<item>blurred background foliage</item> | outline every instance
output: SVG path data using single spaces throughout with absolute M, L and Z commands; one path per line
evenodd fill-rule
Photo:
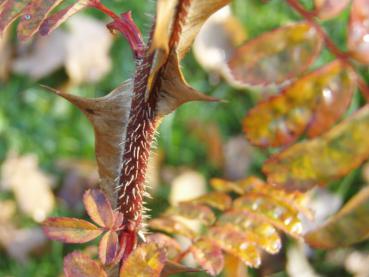
M 63 256 L 76 247 L 54 242 L 46 243 L 39 233 L 28 232 L 35 229 L 46 214 L 27 212 L 27 202 L 37 202 L 48 189 L 40 189 L 40 195 L 21 196 L 20 190 L 32 191 L 32 182 L 47 181 L 57 202 L 46 209 L 48 215 L 84 217 L 82 203 L 78 200 L 84 188 L 97 180 L 94 165 L 94 141 L 93 130 L 83 115 L 73 106 L 49 93 L 41 84 L 88 97 L 98 97 L 106 94 L 132 75 L 135 69 L 127 42 L 116 36 L 109 53 L 112 62 L 110 71 L 95 82 L 73 84 L 64 67 L 35 80 L 25 74 L 11 73 L 0 82 L 0 166 L 4 166 L 1 172 L 0 202 L 0 276 L 24 277 L 22 276 L 52 277 L 61 275 Z M 169 205 L 171 187 L 177 178 L 191 172 L 208 179 L 212 177 L 242 178 L 250 174 L 261 176 L 260 168 L 263 162 L 275 149 L 258 149 L 248 145 L 242 134 L 242 119 L 250 108 L 264 96 L 259 89 L 251 90 L 234 88 L 214 73 L 208 72 L 201 68 L 191 52 L 181 64 L 188 83 L 208 94 L 226 100 L 222 103 L 211 104 L 195 103 L 186 104 L 164 120 L 160 127 L 150 172 L 153 198 L 148 204 L 154 217 Z M 262 1 L 258 0 L 233 0 L 232 7 L 235 15 L 240 21 L 249 39 L 274 28 L 299 20 L 298 16 L 281 0 Z M 368 261 L 368 243 L 362 243 L 351 249 L 344 249 L 327 252 L 306 250 L 310 257 L 312 270 L 323 276 L 366 276 L 353 273 L 348 261 L 355 253 L 357 263 Z M 155 3 L 148 1 L 127 1 L 103 1 L 106 5 L 118 13 L 131 10 L 135 21 L 145 34 L 149 33 Z M 359 190 L 361 184 L 366 182 L 362 167 L 329 187 L 342 202 Z M 347 10 L 338 17 L 323 23 L 324 27 L 341 49 L 345 49 L 348 14 Z M 261 270 L 249 272 L 255 276 L 286 276 L 286 259 L 291 259 L 285 252 L 275 257 L 266 259 Z M 13 173 L 6 172 L 4 164 L 14 162 L 13 166 L 18 167 L 19 180 L 11 181 L 4 179 Z M 10 40 L 13 60 L 18 54 L 14 31 L 10 29 Z M 334 58 L 324 50 L 314 67 L 325 64 Z M 362 96 L 356 93 L 348 114 L 363 102 Z M 106 23 L 107 18 L 94 11 L 84 11 L 85 14 Z M 32 179 L 26 174 L 27 170 L 39 171 L 37 177 Z M 303 4 L 307 7 L 312 7 L 312 0 L 303 0 Z M 99 44 L 99 37 L 95 37 L 91 44 Z M 366 67 L 363 72 L 367 81 L 369 75 Z M 34 67 L 45 62 L 41 60 L 34 63 Z M 241 166 L 237 172 L 231 171 L 237 166 Z M 201 272 L 190 276 L 202 276 Z M 27 245 L 34 240 L 35 246 Z M 9 187 L 18 182 L 19 186 Z M 15 250 L 8 244 L 14 244 Z

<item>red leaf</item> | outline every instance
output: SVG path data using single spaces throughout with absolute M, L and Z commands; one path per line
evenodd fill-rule
M 113 231 L 108 231 L 102 238 L 99 244 L 99 255 L 100 259 L 103 264 L 112 264 L 114 261 L 118 253 L 119 243 L 118 237 L 117 233 Z
M 112 228 L 115 222 L 115 216 L 108 198 L 104 192 L 98 189 L 90 189 L 84 194 L 83 199 L 84 204 L 87 212 L 93 221 L 102 227 Z
M 352 6 L 350 17 L 348 39 L 348 48 L 351 52 L 351 56 L 363 63 L 369 64 L 369 10 L 368 0 L 354 0 Z
M 356 80 L 352 71 L 339 61 L 335 61 L 305 76 L 286 88 L 281 94 L 270 98 L 260 103 L 249 112 L 243 123 L 244 130 L 249 141 L 254 144 L 262 147 L 271 146 L 276 147 L 291 143 L 297 139 L 305 130 L 310 137 L 314 137 L 319 135 L 331 127 L 340 117 L 346 110 L 350 102 L 356 86 Z
M 42 23 L 42 21 L 46 18 L 48 13 L 59 4 L 63 0 L 32 0 L 23 11 L 21 19 L 17 29 L 18 35 L 19 40 L 25 40 L 29 38 L 37 32 Z
M 319 53 L 322 44 L 322 40 L 313 27 L 306 23 L 297 24 L 286 26 L 264 34 L 248 42 L 235 51 L 228 64 L 231 76 L 242 85 L 268 85 L 276 83 L 278 84 L 291 79 L 302 73 L 315 59 Z
M 201 238 L 194 243 L 191 248 L 191 252 L 192 252 L 196 261 L 200 264 L 202 268 L 206 270 L 210 275 L 214 276 L 220 273 L 224 266 L 224 257 L 222 251 L 214 242 L 209 239 Z
M 71 253 L 64 258 L 64 271 L 65 277 L 107 277 L 107 275 L 103 268 L 96 262 L 85 255 L 76 251 Z
M 99 236 L 103 231 L 103 230 L 91 223 L 87 221 L 79 219 L 64 217 L 57 218 L 48 218 L 42 225 L 43 229 L 45 233 L 49 238 L 53 240 L 57 240 L 66 243 L 84 243 L 92 240 Z
M 76 13 L 80 11 L 89 5 L 90 1 L 91 0 L 77 0 L 77 2 L 61 10 L 46 18 L 42 23 L 39 29 L 40 34 L 43 35 L 47 35 L 59 26 L 70 17 Z

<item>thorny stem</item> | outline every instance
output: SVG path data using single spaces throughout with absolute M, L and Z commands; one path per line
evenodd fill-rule
M 369 88 L 365 81 L 361 76 L 361 75 L 356 72 L 354 64 L 349 59 L 351 54 L 346 53 L 339 49 L 322 27 L 315 21 L 316 12 L 307 11 L 297 0 L 287 0 L 287 1 L 291 7 L 311 24 L 322 38 L 324 41 L 329 51 L 333 54 L 342 62 L 352 69 L 356 76 L 358 83 L 358 85 L 364 97 L 366 98 L 367 102 L 369 102 Z

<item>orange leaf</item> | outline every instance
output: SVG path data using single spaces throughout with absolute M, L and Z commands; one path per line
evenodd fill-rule
M 186 237 L 191 238 L 195 237 L 195 235 L 194 231 L 190 229 L 184 224 L 170 217 L 163 217 L 159 218 L 156 218 L 149 221 L 149 227 L 153 229 L 158 230 L 165 232 L 169 234 L 173 234 L 182 235 Z
M 134 277 L 138 276 L 143 277 L 160 277 L 160 274 L 164 267 L 166 260 L 165 256 L 162 250 L 158 248 L 158 246 L 153 243 L 149 243 L 145 244 L 142 244 L 134 250 L 123 264 L 120 271 L 120 277 Z
M 107 275 L 103 268 L 98 263 L 91 259 L 87 256 L 79 252 L 76 251 L 71 253 L 64 258 L 64 271 L 65 277 L 107 277 Z
M 200 265 L 204 269 L 211 275 L 214 276 L 220 273 L 224 266 L 224 257 L 220 248 L 216 245 L 209 239 L 201 238 L 192 244 L 191 248 L 191 252 L 193 253 L 195 259 Z
M 147 238 L 147 242 L 150 243 L 154 243 L 160 247 L 158 248 L 164 249 L 168 258 L 173 259 L 182 251 L 180 246 L 178 242 L 174 239 L 166 235 L 159 233 L 154 233 L 156 234 L 149 235 Z
M 312 63 L 319 53 L 322 44 L 322 40 L 313 27 L 306 23 L 298 23 L 300 24 L 289 25 L 264 34 L 254 39 L 247 42 L 235 51 L 228 64 L 231 76 L 241 85 L 268 85 L 276 83 L 278 84 L 291 79 L 299 75 Z
M 87 221 L 79 219 L 64 217 L 60 217 L 58 218 L 49 218 L 43 222 L 42 226 L 45 233 L 49 238 L 53 240 L 57 240 L 66 243 L 84 243 L 92 240 L 102 234 L 103 230 L 91 223 Z
M 211 209 L 206 206 L 189 202 L 185 202 L 181 203 L 177 206 L 170 208 L 165 214 L 170 216 L 171 215 L 176 215 L 184 217 L 190 219 L 195 219 L 200 221 L 204 224 L 206 225 L 210 225 L 214 223 L 216 219 L 215 215 L 214 214 Z
M 281 152 L 271 157 L 263 166 L 263 170 L 268 177 L 269 183 L 280 185 L 292 190 L 306 190 L 318 185 L 324 185 L 335 179 L 345 175 L 358 166 L 369 157 L 369 141 L 367 137 L 369 126 L 369 106 L 365 106 L 354 114 L 342 122 L 320 137 L 309 141 L 298 143 Z
M 231 225 L 243 232 L 247 235 L 248 241 L 253 242 L 257 245 L 262 248 L 269 253 L 273 254 L 278 253 L 282 246 L 280 237 L 278 233 L 274 227 L 270 223 L 264 222 L 253 215 L 247 212 L 243 211 L 231 211 L 222 215 L 218 221 L 217 225 Z
M 225 251 L 237 257 L 243 261 L 247 266 L 254 267 L 258 267 L 261 262 L 261 258 L 260 253 L 257 248 L 253 244 L 249 242 L 247 237 L 245 234 L 230 226 L 223 226 L 219 227 L 215 227 L 211 228 L 207 234 L 207 237 L 212 240 L 220 247 Z
M 353 0 L 350 17 L 348 37 L 348 48 L 350 51 L 352 57 L 365 64 L 369 64 L 369 26 L 368 22 L 369 18 L 369 6 L 367 0 Z
M 306 131 L 310 137 L 314 137 L 324 132 L 332 126 L 346 110 L 350 102 L 356 86 L 356 81 L 353 72 L 339 61 L 335 61 L 305 76 L 286 88 L 281 94 L 272 97 L 260 103 L 249 112 L 243 123 L 244 130 L 249 141 L 254 144 L 260 146 L 281 146 L 293 142 Z
M 228 209 L 231 205 L 232 200 L 231 197 L 226 194 L 222 192 L 218 192 L 214 191 L 216 192 L 211 192 L 201 196 L 192 200 L 188 201 L 189 203 L 200 204 L 204 204 L 222 211 Z
M 96 223 L 102 227 L 112 228 L 115 222 L 115 217 L 110 203 L 107 197 L 104 192 L 98 189 L 90 189 L 86 191 L 83 197 L 83 202 L 87 212 L 91 219 Z
M 366 187 L 353 197 L 339 212 L 320 227 L 310 232 L 305 235 L 305 241 L 312 246 L 318 248 L 327 249 L 347 246 L 365 240 L 369 238 L 369 188 Z
M 119 243 L 118 236 L 116 232 L 112 231 L 108 231 L 102 238 L 99 244 L 99 255 L 100 259 L 103 264 L 109 264 L 113 263 L 118 253 Z
M 257 218 L 265 222 L 270 223 L 286 232 L 287 233 L 295 237 L 301 236 L 302 229 L 302 225 L 300 221 L 298 216 L 298 212 L 289 206 L 274 200 L 274 199 L 259 195 L 255 193 L 246 195 L 235 200 L 233 204 L 235 210 L 244 211 L 254 215 Z

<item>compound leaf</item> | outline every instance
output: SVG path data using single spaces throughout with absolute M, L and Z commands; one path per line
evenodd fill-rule
M 199 238 L 191 247 L 191 252 L 194 256 L 195 259 L 203 269 L 207 271 L 210 275 L 214 276 L 220 273 L 224 266 L 224 257 L 221 249 L 209 239 L 205 238 Z
M 79 252 L 75 251 L 67 255 L 64 259 L 64 271 L 65 277 L 108 277 L 102 266 L 87 256 Z

